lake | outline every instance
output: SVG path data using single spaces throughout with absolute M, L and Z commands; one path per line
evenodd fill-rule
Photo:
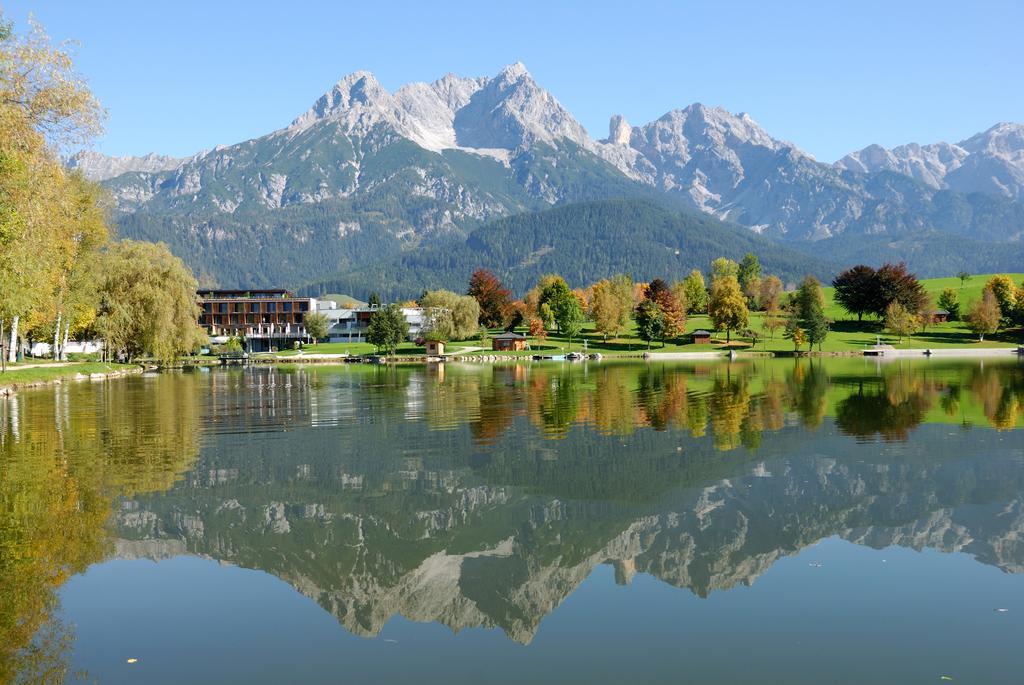
M 199 683 L 837 683 L 1020 682 L 1024 651 L 1024 367 L 1015 360 L 954 361 L 845 358 L 691 363 L 622 363 L 263 368 L 164 373 L 27 390 L 0 402 L 0 682 Z

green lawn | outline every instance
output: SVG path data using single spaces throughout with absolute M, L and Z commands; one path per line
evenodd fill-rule
M 935 303 L 942 290 L 952 288 L 958 292 L 962 312 L 966 312 L 973 303 L 979 299 L 986 284 L 990 278 L 997 274 L 981 274 L 973 276 L 963 284 L 962 289 L 960 280 L 955 277 L 938 278 L 921 280 L 922 285 Z M 837 321 L 851 316 L 832 300 L 834 289 L 830 287 L 824 288 L 826 299 L 830 304 L 826 307 L 825 315 Z M 1024 280 L 1024 273 L 1013 273 L 1008 274 L 1018 285 Z
M 16 365 L 8 366 L 8 371 L 0 374 L 0 387 L 2 387 L 72 378 L 80 374 L 85 375 L 96 373 L 105 373 L 135 369 L 139 368 L 134 365 L 96 362 L 79 362 L 59 366 L 53 365 L 47 365 L 36 368 L 20 368 Z
M 902 340 L 881 330 L 881 323 L 869 316 L 861 323 L 832 301 L 833 288 L 824 288 L 827 300 L 826 315 L 834 320 L 829 335 L 821 347 L 821 352 L 854 353 L 879 342 L 899 348 L 914 349 L 939 348 L 979 348 L 1015 346 L 1024 341 L 1024 334 L 1020 331 L 1005 331 L 987 337 L 983 343 L 960 322 L 938 324 Z M 587 323 L 581 337 L 570 342 L 565 337 L 553 333 L 542 341 L 530 338 L 530 349 L 522 352 L 502 352 L 503 356 L 557 355 L 581 350 L 583 339 L 587 344 L 587 351 L 610 355 L 640 355 L 648 349 L 648 344 L 638 338 L 633 324 L 619 336 L 606 341 Z M 961 310 L 965 312 L 978 297 L 992 274 L 979 274 L 972 277 L 962 287 L 957 277 L 922 280 L 922 284 L 934 300 L 944 288 L 955 288 L 960 294 Z M 762 334 L 754 347 L 748 339 L 739 339 L 734 335 L 730 346 L 738 350 L 791 353 L 793 344 L 783 337 L 781 328 L 770 340 L 762 325 L 763 313 L 753 312 L 750 318 L 750 328 Z M 711 345 L 696 345 L 680 340 L 651 344 L 651 352 L 724 352 L 728 350 L 725 332 L 715 332 Z M 354 356 L 374 354 L 377 350 L 369 343 L 322 343 L 304 347 L 304 354 L 348 354 Z M 687 318 L 686 334 L 698 329 L 714 330 L 707 316 L 698 315 Z M 463 348 L 482 347 L 477 339 L 448 344 L 447 354 L 458 354 Z M 397 349 L 400 356 L 422 356 L 425 352 L 423 348 L 407 342 Z M 293 357 L 299 354 L 294 350 L 285 350 L 274 355 L 260 354 L 255 356 Z M 491 354 L 489 342 L 484 349 L 464 353 L 469 356 Z M 1009 274 L 1018 283 L 1024 280 L 1024 273 Z
M 951 322 L 930 326 L 927 330 L 901 340 L 882 331 L 880 322 L 869 316 L 861 323 L 832 301 L 833 288 L 824 289 L 827 300 L 826 313 L 834 322 L 827 338 L 821 347 L 822 352 L 845 353 L 860 351 L 879 342 L 905 349 L 1012 347 L 1024 341 L 1024 334 L 1020 331 L 1002 331 L 980 343 L 962 322 Z M 582 336 L 587 342 L 587 351 L 605 354 L 643 353 L 648 345 L 638 337 L 632 326 L 619 337 L 606 341 L 587 324 Z M 953 288 L 960 292 L 961 311 L 966 311 L 978 297 L 992 274 L 974 275 L 962 288 L 957 277 L 922 280 L 925 290 L 935 299 L 944 288 Z M 793 352 L 793 344 L 783 337 L 781 328 L 770 340 L 762 325 L 763 313 L 753 312 L 750 318 L 750 328 L 763 334 L 752 348 L 749 340 L 733 338 L 732 347 L 769 352 Z M 713 345 L 696 345 L 678 341 L 667 341 L 663 347 L 660 343 L 651 344 L 651 352 L 689 352 L 726 351 L 725 332 L 714 332 Z M 530 339 L 531 350 L 520 354 L 559 354 L 581 349 L 581 340 L 573 340 L 571 346 L 564 337 L 552 334 L 543 343 Z M 696 315 L 687 318 L 686 333 L 699 329 L 714 330 L 707 316 Z M 1017 283 L 1024 281 L 1024 274 L 1009 274 Z

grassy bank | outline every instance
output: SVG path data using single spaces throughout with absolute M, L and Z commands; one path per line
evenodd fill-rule
M 9 365 L 7 371 L 0 374 L 0 389 L 39 384 L 61 380 L 74 379 L 79 376 L 87 376 L 93 374 L 108 374 L 134 372 L 141 368 L 135 365 L 97 362 L 73 362 L 65 364 L 44 363 L 38 366 L 33 365 L 29 368 L 19 368 L 19 365 Z M 29 365 L 22 363 L 21 367 Z
M 653 352 L 725 352 L 731 349 L 790 355 L 794 350 L 792 343 L 783 337 L 781 328 L 773 333 L 764 329 L 764 313 L 751 312 L 749 328 L 759 334 L 756 341 L 735 336 L 727 343 L 725 332 L 715 332 L 711 344 L 696 345 L 688 342 L 690 333 L 699 329 L 714 330 L 706 315 L 689 316 L 685 334 L 681 339 L 649 344 L 640 339 L 632 323 L 617 336 L 606 339 L 595 330 L 592 323 L 585 324 L 582 334 L 571 341 L 553 332 L 544 340 L 529 338 L 530 349 L 522 352 L 501 352 L 502 356 L 556 355 L 584 349 L 609 356 L 639 356 L 649 349 Z M 826 354 L 859 354 L 866 348 L 880 343 L 900 349 L 941 349 L 945 348 L 980 349 L 1014 347 L 1024 341 L 1024 332 L 1017 330 L 1001 331 L 980 342 L 962 321 L 940 323 L 901 339 L 882 330 L 882 323 L 871 316 L 859 322 L 833 301 L 833 288 L 825 288 L 826 314 L 833 322 L 828 336 L 819 351 Z M 991 274 L 979 274 L 963 283 L 956 277 L 921 280 L 922 284 L 934 301 L 945 288 L 957 290 L 963 313 L 979 298 Z M 377 353 L 375 347 L 367 343 L 322 343 L 304 347 L 303 355 L 329 354 L 368 355 Z M 492 354 L 489 341 L 469 340 L 449 343 L 446 352 L 450 355 L 480 356 Z M 426 354 L 423 347 L 407 342 L 399 346 L 397 356 L 416 357 Z M 288 350 L 256 357 L 292 358 L 301 356 L 297 350 Z M 1024 274 L 1009 274 L 1017 282 L 1024 281 Z

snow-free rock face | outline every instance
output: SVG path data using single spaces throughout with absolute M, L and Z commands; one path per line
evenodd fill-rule
M 259 138 L 197 154 L 186 160 L 159 157 L 111 158 L 84 152 L 70 162 L 109 187 L 117 205 L 122 235 L 167 241 L 197 271 L 226 286 L 297 284 L 345 273 L 357 264 L 392 258 L 427 241 L 464 237 L 475 225 L 508 215 L 582 201 L 644 197 L 684 204 L 778 240 L 803 242 L 845 237 L 878 239 L 865 258 L 839 244 L 823 258 L 864 259 L 906 245 L 893 259 L 918 258 L 928 248 L 948 260 L 939 267 L 917 261 L 910 266 L 925 273 L 976 267 L 970 264 L 949 265 L 951 240 L 957 255 L 963 238 L 1007 243 L 1024 235 L 1024 146 L 1019 125 L 1002 124 L 959 144 L 909 145 L 889 150 L 873 145 L 832 165 L 820 163 L 791 143 L 773 137 L 746 114 L 698 104 L 671 111 L 644 126 L 633 126 L 619 115 L 611 119 L 608 138 L 596 141 L 553 95 L 541 87 L 520 62 L 490 77 L 469 78 L 449 74 L 432 83 L 410 83 L 391 92 L 366 70 L 345 76 L 286 127 Z M 984 194 L 1013 205 L 995 207 L 983 195 L 949 198 L 950 191 Z M 334 227 L 357 223 L 363 230 L 339 235 Z M 259 256 L 286 250 L 290 259 L 264 260 Z M 991 268 L 991 254 L 975 250 L 976 260 Z M 954 235 L 937 241 L 935 231 Z
M 871 145 L 836 162 L 837 167 L 863 173 L 873 173 L 879 171 L 892 171 L 907 175 L 933 188 L 969 193 L 977 192 L 1019 200 L 1024 196 L 1024 126 L 1012 123 L 1000 123 L 985 131 L 956 144 L 942 142 L 926 145 L 913 143 L 899 146 L 889 150 L 878 145 Z
M 109 156 L 93 151 L 85 150 L 77 153 L 67 160 L 67 168 L 79 170 L 87 179 L 99 182 L 130 172 L 158 172 L 176 168 L 184 161 L 183 159 L 160 155 L 152 153 L 139 157 L 133 156 Z

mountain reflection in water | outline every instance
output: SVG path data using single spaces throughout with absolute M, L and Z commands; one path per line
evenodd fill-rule
M 778 560 L 834 535 L 870 547 L 900 546 L 962 552 L 1011 574 L 1024 570 L 1024 459 L 1019 431 L 1024 399 L 1024 368 L 1016 363 L 939 362 L 883 364 L 857 359 L 740 362 L 727 364 L 618 364 L 256 369 L 186 373 L 49 387 L 1 400 L 0 415 L 0 683 L 62 674 L 75 636 L 58 617 L 56 591 L 68 578 L 103 560 L 197 555 L 273 574 L 317 602 L 353 634 L 374 636 L 394 614 L 451 627 L 498 627 L 517 643 L 531 643 L 541 622 L 601 564 L 610 564 L 623 585 L 640 572 L 701 596 L 754 581 Z

